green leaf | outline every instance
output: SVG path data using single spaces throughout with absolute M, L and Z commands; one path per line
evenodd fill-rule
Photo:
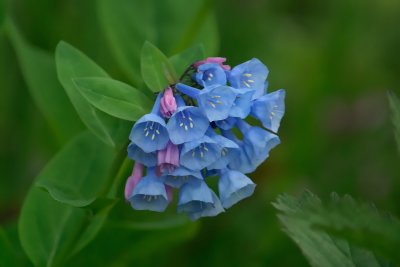
M 23 205 L 19 222 L 19 233 L 22 245 L 28 256 L 35 266 L 59 266 L 64 264 L 68 258 L 72 256 L 88 244 L 96 235 L 102 226 L 111 207 L 105 207 L 103 211 L 96 214 L 87 209 L 78 208 L 60 203 L 51 198 L 47 192 L 36 187 L 32 187 Z
M 376 218 L 371 212 L 367 213 L 363 208 L 355 204 L 350 205 L 347 203 L 339 206 L 335 199 L 331 206 L 324 206 L 316 196 L 309 192 L 305 192 L 301 198 L 299 199 L 286 195 L 279 196 L 273 205 L 281 212 L 278 216 L 284 227 L 284 230 L 300 248 L 309 261 L 312 266 L 332 267 L 337 266 L 386 266 L 384 261 L 377 257 L 383 255 L 381 250 L 369 251 L 365 249 L 365 244 L 350 242 L 347 241 L 354 241 L 346 235 L 339 236 L 327 229 L 350 229 L 364 235 L 371 235 L 364 225 L 377 223 Z M 390 225 L 390 223 L 380 219 L 379 223 L 373 228 L 377 228 Z M 383 238 L 381 235 L 375 236 L 376 241 Z M 391 233 L 397 237 L 399 232 L 395 231 Z
M 197 61 L 201 60 L 205 58 L 205 54 L 204 47 L 201 43 L 191 47 L 182 52 L 171 57 L 169 59 L 170 62 L 176 71 L 177 73 L 181 74 L 192 64 Z
M 136 121 L 151 110 L 152 103 L 149 98 L 140 91 L 124 83 L 108 78 L 79 78 L 73 80 L 85 98 L 94 106 L 104 112 L 118 118 L 131 121 Z
M 0 30 L 1 28 L 4 20 L 5 14 L 5 2 L 4 0 L 0 0 Z
M 118 147 L 124 144 L 129 132 L 131 126 L 130 123 L 113 117 L 93 107 L 81 94 L 73 82 L 73 79 L 83 77 L 109 77 L 105 71 L 98 66 L 85 55 L 65 42 L 60 42 L 57 47 L 56 52 L 56 62 L 58 77 L 60 81 L 67 93 L 71 101 L 85 125 L 97 136 L 103 141 L 109 145 Z
M 142 49 L 141 58 L 141 70 L 142 76 L 147 86 L 154 92 L 158 92 L 166 88 L 168 85 L 176 83 L 177 79 L 177 76 L 173 67 L 166 56 L 156 47 L 151 43 L 146 41 Z
M 392 120 L 395 127 L 395 135 L 399 149 L 400 151 L 400 101 L 398 97 L 392 92 L 389 92 L 388 96 L 391 110 L 392 114 Z
M 17 56 L 21 67 L 23 76 L 27 84 L 31 94 L 37 106 L 47 119 L 51 127 L 59 138 L 61 144 L 82 130 L 83 126 L 65 92 L 57 79 L 55 64 L 53 55 L 30 45 L 25 41 L 14 24 L 9 19 L 7 25 L 10 38 L 16 51 Z
M 153 43 L 168 55 L 176 54 L 194 44 L 199 42 L 204 43 L 207 53 L 213 55 L 217 52 L 218 44 L 218 36 L 215 17 L 212 11 L 213 1 L 193 0 L 194 1 L 176 0 L 152 0 L 142 1 L 120 0 L 110 1 L 106 0 L 97 1 L 99 17 L 104 31 L 110 45 L 111 51 L 115 56 L 126 74 L 135 84 L 139 89 L 142 81 L 140 74 L 140 56 L 139 52 L 145 41 L 147 40 Z
M 115 153 L 110 147 L 100 141 L 92 133 L 86 132 L 76 137 L 61 150 L 47 165 L 39 175 L 36 182 L 36 186 L 44 188 L 56 200 L 73 206 L 80 207 L 86 206 L 93 202 L 100 195 L 102 190 L 110 177 L 110 170 Z

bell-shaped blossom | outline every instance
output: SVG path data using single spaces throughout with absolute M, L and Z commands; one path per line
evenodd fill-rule
M 254 58 L 250 60 L 234 67 L 229 74 L 229 81 L 231 85 L 235 88 L 240 88 L 253 89 L 257 92 L 253 95 L 253 99 L 259 98 L 261 96 L 265 94 L 265 82 L 267 78 L 269 72 L 267 68 L 260 60 Z
M 212 190 L 208 187 L 204 181 L 193 181 L 189 183 L 185 183 L 180 189 L 178 199 L 178 212 L 186 212 L 193 221 L 201 217 L 214 216 L 224 211 L 220 203 L 218 198 Z
M 197 68 L 198 67 L 204 64 L 211 63 L 215 63 L 217 64 L 226 71 L 228 71 L 232 68 L 228 65 L 226 65 L 222 64 L 226 61 L 226 58 L 220 57 L 208 57 L 207 59 L 198 61 L 193 64 L 193 66 Z
M 126 182 L 125 187 L 125 199 L 128 200 L 129 200 L 134 189 L 141 178 L 142 178 L 144 166 L 140 163 L 139 162 L 135 162 L 131 176 L 129 176 Z
M 139 147 L 135 144 L 131 142 L 128 147 L 128 157 L 136 162 L 140 162 L 141 163 L 147 167 L 155 167 L 157 164 L 157 151 L 148 153 L 145 152 Z
M 205 133 L 209 126 L 209 122 L 202 112 L 199 107 L 190 106 L 186 106 L 181 97 L 177 97 L 179 107 L 169 120 L 166 127 L 168 131 L 171 142 L 177 145 L 183 143 L 192 141 L 202 137 Z
M 168 88 L 164 90 L 164 94 L 161 99 L 160 102 L 160 111 L 162 115 L 166 118 L 170 118 L 177 108 L 177 105 L 175 97 L 174 97 L 172 89 L 169 86 Z
M 144 152 L 148 153 L 165 148 L 169 140 L 168 133 L 164 119 L 159 115 L 161 94 L 159 94 L 156 101 L 154 105 L 151 113 L 143 116 L 136 122 L 131 131 L 130 136 L 130 140 L 143 150 Z
M 209 169 L 224 169 L 233 159 L 238 157 L 240 152 L 239 146 L 234 142 L 231 140 L 219 135 L 212 131 L 208 131 L 207 134 L 220 146 L 221 150 L 220 149 L 220 154 L 217 160 L 212 163 L 212 164 L 206 167 Z
M 251 110 L 252 104 L 252 98 L 255 92 L 255 90 L 251 89 L 233 89 L 236 94 L 236 98 L 232 107 L 230 111 L 229 116 L 233 117 L 237 117 L 243 119 L 247 117 Z
M 207 63 L 199 66 L 195 75 L 194 73 L 194 77 L 198 84 L 204 87 L 210 86 L 213 85 L 226 85 L 227 79 L 225 71 L 222 68 L 219 64 L 213 63 Z
M 200 170 L 207 167 L 218 160 L 221 154 L 221 147 L 212 139 L 209 136 L 205 135 L 202 138 L 189 142 L 183 144 L 181 151 L 180 158 L 180 164 L 185 167 L 192 170 Z
M 219 128 L 223 130 L 229 130 L 233 128 L 235 126 L 237 118 L 233 117 L 228 117 L 227 119 L 218 121 L 215 121 L 215 125 Z
M 156 174 L 154 168 L 147 168 L 147 175 L 141 179 L 136 185 L 129 199 L 132 207 L 137 210 L 148 210 L 160 212 L 164 211 L 168 205 L 169 200 L 166 188 L 162 181 Z
M 157 154 L 157 164 L 160 173 L 167 171 L 169 173 L 173 172 L 173 170 L 177 167 L 179 167 L 179 147 L 171 142 L 168 142 L 167 146 L 163 149 L 158 151 Z
M 253 127 L 249 125 L 243 121 L 238 121 L 237 125 L 243 135 L 243 140 L 241 141 L 236 138 L 232 133 L 228 131 L 224 132 L 224 136 L 230 139 L 235 139 L 234 141 L 239 144 L 241 151 L 239 157 L 233 159 L 229 165 L 231 169 L 240 171 L 244 173 L 249 173 L 253 172 L 256 168 L 268 158 L 270 150 L 272 149 L 280 143 L 280 140 L 278 136 L 262 129 L 259 127 Z
M 274 132 L 278 132 L 281 120 L 284 115 L 285 109 L 285 102 L 284 104 L 285 96 L 285 90 L 282 89 L 277 91 L 267 94 L 259 98 L 254 101 L 251 110 L 251 116 L 261 121 L 262 125 L 266 128 L 271 130 Z
M 252 195 L 256 186 L 247 176 L 242 173 L 238 171 L 226 169 L 221 171 L 221 175 L 218 183 L 219 193 L 223 208 L 229 208 L 241 200 L 248 197 Z
M 207 206 L 204 208 L 196 211 L 188 212 L 187 213 L 187 214 L 192 221 L 194 221 L 202 217 L 212 217 L 217 215 L 225 211 L 223 207 L 222 206 L 221 202 L 217 195 L 211 190 L 212 197 L 213 201 L 213 205 L 209 206 Z
M 166 174 L 162 177 L 165 184 L 170 186 L 174 188 L 180 188 L 183 184 L 197 180 L 203 180 L 203 177 L 200 171 L 194 171 L 181 166 L 181 167 L 176 168 L 172 173 L 168 173 Z
M 236 99 L 236 94 L 232 88 L 228 86 L 220 85 L 213 85 L 205 88 L 201 90 L 180 83 L 176 85 L 177 89 L 183 93 L 191 97 L 196 99 L 199 107 L 204 113 L 207 117 L 210 122 L 227 119 L 231 109 Z

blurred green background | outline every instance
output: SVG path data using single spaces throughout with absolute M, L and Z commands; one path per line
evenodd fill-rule
M 400 215 L 400 174 L 399 161 L 387 99 L 387 90 L 399 92 L 400 80 L 400 0 L 346 0 L 328 1 L 306 0 L 245 0 L 221 0 L 205 5 L 215 14 L 219 39 L 219 56 L 227 57 L 229 64 L 235 65 L 256 56 L 269 67 L 270 92 L 284 87 L 287 91 L 286 112 L 280 131 L 282 144 L 272 152 L 270 157 L 251 177 L 258 185 L 254 195 L 215 218 L 201 219 L 199 223 L 185 223 L 184 226 L 148 230 L 145 225 L 136 227 L 108 224 L 92 242 L 68 262 L 67 266 L 304 266 L 308 264 L 297 247 L 282 231 L 271 202 L 282 192 L 298 194 L 306 187 L 326 199 L 333 190 L 341 194 L 349 193 L 357 199 L 374 202 L 380 208 Z M 54 154 L 62 147 L 66 140 L 58 139 L 30 94 L 14 49 L 4 28 L 0 26 L 0 222 L 21 266 L 30 265 L 18 241 L 16 226 L 22 203 L 35 177 Z M 27 41 L 34 46 L 52 53 L 60 39 L 69 42 L 93 59 L 116 79 L 127 80 L 109 47 L 103 32 L 95 0 L 2 0 L 2 10 L 12 18 Z M 110 218 L 158 221 L 167 215 L 131 211 L 126 203 L 118 203 Z M 180 1 L 168 1 L 179 6 Z M 168 214 L 174 214 L 173 207 Z

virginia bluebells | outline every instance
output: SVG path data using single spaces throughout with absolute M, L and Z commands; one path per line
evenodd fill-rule
M 172 189 L 178 190 L 177 210 L 187 214 L 192 221 L 202 217 L 214 216 L 224 211 L 243 199 L 252 195 L 257 185 L 246 175 L 252 172 L 267 159 L 271 150 L 281 142 L 277 134 L 285 108 L 285 89 L 267 93 L 268 68 L 259 60 L 254 58 L 233 68 L 225 64 L 226 58 L 214 57 L 195 62 L 185 72 L 181 82 L 171 85 L 157 95 L 152 111 L 138 120 L 133 127 L 130 136 L 131 143 L 128 147 L 128 155 L 135 163 L 132 175 L 128 178 L 125 189 L 125 197 L 134 209 L 141 210 L 164 211 L 172 200 Z M 218 195 L 207 184 L 210 176 L 218 177 Z

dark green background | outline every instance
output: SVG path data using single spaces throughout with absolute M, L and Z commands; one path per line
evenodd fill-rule
M 256 56 L 269 67 L 270 92 L 284 87 L 287 91 L 286 112 L 280 131 L 282 144 L 271 153 L 270 158 L 250 176 L 258 185 L 254 195 L 215 218 L 207 218 L 183 228 L 170 228 L 163 230 L 143 230 L 108 227 L 85 249 L 70 261 L 69 265 L 116 266 L 308 266 L 300 251 L 280 229 L 275 210 L 270 203 L 282 192 L 297 194 L 307 187 L 325 199 L 333 190 L 340 194 L 349 193 L 357 199 L 375 202 L 379 208 L 400 214 L 400 168 L 387 100 L 387 90 L 399 92 L 400 84 L 400 2 L 393 0 L 346 0 L 328 1 L 306 0 L 299 1 L 291 0 L 274 1 L 248 0 L 235 1 L 225 0 L 212 3 L 215 10 L 220 38 L 220 56 L 226 57 L 233 66 Z M 63 144 L 55 135 L 44 117 L 35 105 L 25 83 L 14 50 L 3 29 L 0 29 L 0 222 L 12 241 L 11 247 L 18 247 L 16 223 L 23 200 L 36 175 Z M 11 0 L 6 2 L 7 12 L 14 20 L 22 33 L 31 44 L 51 52 L 60 40 L 65 40 L 84 52 L 115 77 L 123 80 L 124 76 L 108 48 L 100 27 L 94 5 L 96 1 L 68 0 L 63 1 L 41 0 Z M 161 215 L 143 212 L 133 212 L 122 202 L 115 213 L 133 213 L 140 220 L 145 217 L 157 222 Z M 29 265 L 22 251 L 17 249 L 23 265 Z

